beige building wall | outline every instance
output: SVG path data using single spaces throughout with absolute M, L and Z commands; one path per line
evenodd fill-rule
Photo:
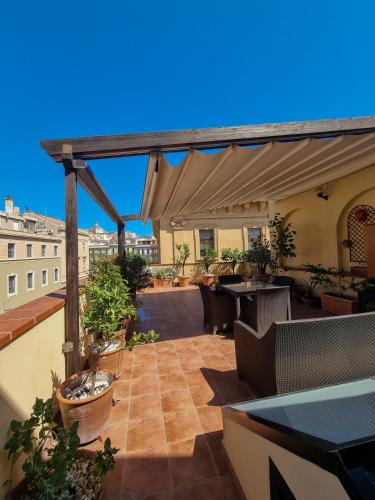
M 10 466 L 4 446 L 9 437 L 9 426 L 12 419 L 23 420 L 29 416 L 36 397 L 47 399 L 52 396 L 54 387 L 65 378 L 65 360 L 61 348 L 64 341 L 64 307 L 6 346 L 0 352 L 0 485 L 9 478 Z M 0 488 L 0 498 L 5 498 L 6 488 Z
M 187 263 L 192 264 L 199 263 L 201 258 L 200 251 L 199 231 L 202 229 L 212 229 L 214 233 L 214 245 L 220 256 L 222 248 L 237 248 L 242 251 L 248 250 L 248 228 L 255 227 L 264 228 L 267 224 L 267 207 L 263 204 L 262 206 L 256 205 L 249 207 L 235 213 L 229 213 L 213 214 L 205 216 L 195 216 L 190 218 L 172 219 L 162 219 L 153 223 L 158 242 L 159 248 L 160 264 L 165 265 L 174 265 L 178 256 L 176 249 L 176 244 L 185 242 L 189 244 L 191 253 Z
M 0 313 L 12 309 L 60 288 L 61 288 L 61 239 L 47 236 L 24 232 L 16 231 L 8 231 L 0 229 Z M 16 276 L 16 293 L 11 295 L 8 292 L 8 278 L 11 274 Z M 27 273 L 33 272 L 34 280 L 33 288 L 27 290 Z M 8 258 L 8 243 L 15 243 L 15 258 Z M 47 270 L 47 285 L 42 285 L 42 271 Z M 32 257 L 27 257 L 27 244 L 32 245 Z M 42 245 L 45 245 L 46 251 L 46 255 L 42 257 Z M 55 269 L 57 269 L 58 279 L 55 281 Z M 57 256 L 55 256 L 55 247 L 57 252 Z
M 327 266 L 333 266 L 349 271 L 351 266 L 357 266 L 357 262 L 350 262 L 349 249 L 343 247 L 342 241 L 348 238 L 347 225 L 347 217 L 350 210 L 357 205 L 366 204 L 375 208 L 375 165 L 374 165 L 330 183 L 326 186 L 329 198 L 327 201 L 317 197 L 314 190 L 310 190 L 280 201 L 270 203 L 270 216 L 277 212 L 285 216 L 287 221 L 292 223 L 294 228 L 297 232 L 295 239 L 297 256 L 286 260 L 284 265 L 291 266 L 300 266 L 306 263 L 321 264 Z

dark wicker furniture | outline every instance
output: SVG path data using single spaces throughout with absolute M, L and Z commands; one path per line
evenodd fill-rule
M 217 290 L 213 290 L 208 286 L 199 283 L 199 287 L 202 299 L 204 312 L 204 329 L 210 333 L 215 334 L 222 331 L 232 331 L 236 314 L 235 302 L 232 296 Z
M 375 313 L 359 313 L 361 314 L 291 321 L 274 323 L 262 337 L 250 326 L 240 321 L 235 321 L 235 346 L 238 376 L 249 384 L 254 393 L 260 396 L 265 396 L 296 391 L 368 377 L 375 376 Z

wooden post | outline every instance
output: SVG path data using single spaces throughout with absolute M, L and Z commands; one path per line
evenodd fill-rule
M 125 250 L 125 224 L 118 224 L 118 253 L 119 255 L 123 255 Z
M 79 319 L 79 280 L 78 257 L 78 225 L 77 202 L 77 175 L 73 165 L 73 157 L 71 153 L 64 153 L 63 158 L 63 162 L 65 169 L 65 212 L 66 234 L 66 296 L 65 319 L 65 336 L 66 342 L 73 344 L 71 349 L 68 343 L 65 348 L 66 362 L 66 374 L 69 376 L 79 371 L 80 367 Z

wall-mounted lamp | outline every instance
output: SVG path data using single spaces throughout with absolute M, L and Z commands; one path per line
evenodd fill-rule
M 327 201 L 329 199 L 328 190 L 327 192 L 327 187 L 318 187 L 315 191 L 315 195 L 319 198 L 323 199 Z
M 172 227 L 179 228 L 186 226 L 186 221 L 176 221 L 172 220 L 170 223 Z

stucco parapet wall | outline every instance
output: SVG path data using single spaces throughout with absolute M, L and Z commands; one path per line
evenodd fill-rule
M 28 331 L 38 324 L 64 307 L 65 303 L 66 290 L 62 289 L 56 291 L 18 307 L 10 311 L 0 315 L 0 350 L 4 348 L 14 340 Z

